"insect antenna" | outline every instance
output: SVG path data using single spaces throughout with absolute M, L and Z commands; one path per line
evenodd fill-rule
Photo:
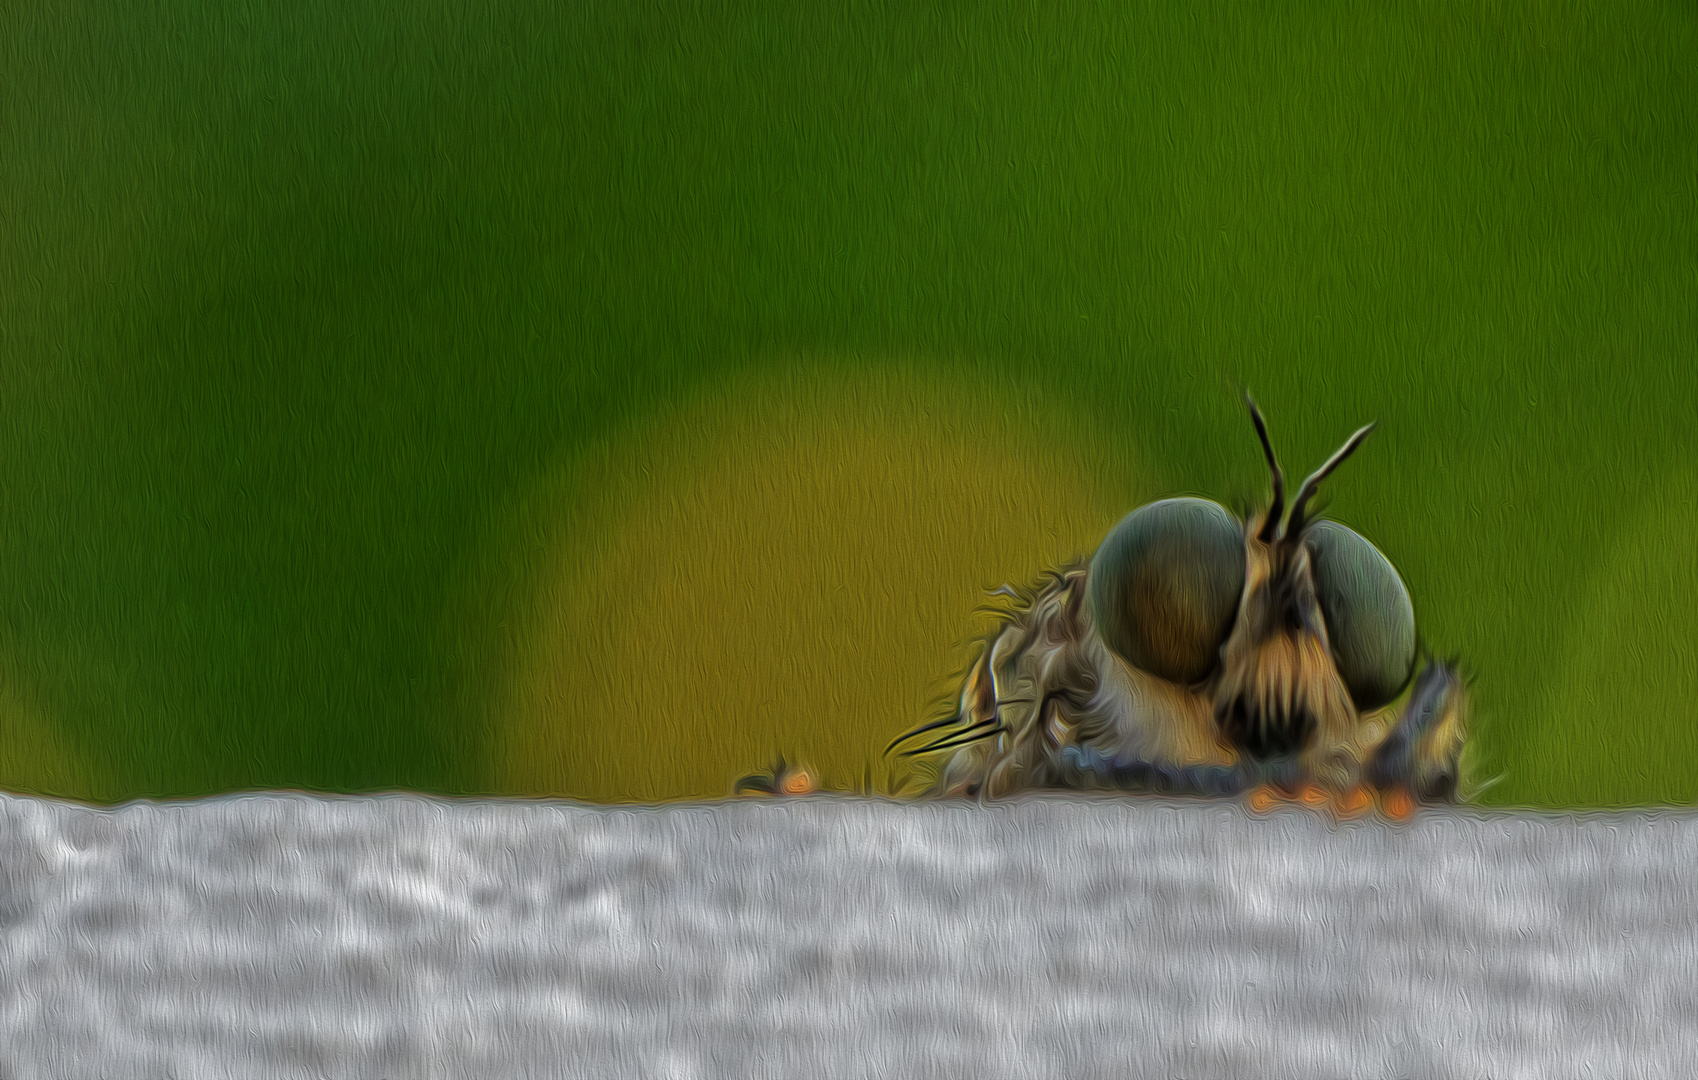
M 1272 541 L 1284 508 L 1284 488 L 1283 473 L 1271 443 L 1263 417 L 1247 389 L 1244 396 L 1272 474 L 1273 498 L 1257 538 L 1264 543 Z
M 1370 423 L 1357 431 L 1318 469 L 1305 480 L 1294 501 L 1290 519 L 1282 535 L 1289 537 L 1298 537 L 1307 523 L 1308 504 L 1318 488 L 1319 484 L 1359 447 L 1377 424 Z

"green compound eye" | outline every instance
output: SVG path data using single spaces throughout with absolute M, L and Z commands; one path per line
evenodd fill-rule
M 1220 505 L 1200 498 L 1175 498 L 1146 505 L 1129 514 L 1111 531 L 1090 563 L 1089 602 L 1099 635 L 1111 650 L 1141 670 L 1179 684 L 1196 683 L 1214 667 L 1220 646 L 1231 631 L 1240 602 L 1246 574 L 1244 535 L 1242 525 Z
M 1359 711 L 1373 710 L 1393 700 L 1409 680 L 1416 660 L 1416 629 L 1412 604 L 1407 590 L 1393 565 L 1369 541 L 1347 528 L 1329 520 L 1310 524 L 1302 538 L 1310 554 L 1313 580 L 1338 671 Z

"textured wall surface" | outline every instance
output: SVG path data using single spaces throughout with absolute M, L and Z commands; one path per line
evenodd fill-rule
M 1336 826 L 1300 810 L 1257 819 L 1235 805 L 1041 799 L 988 807 L 821 799 L 615 810 L 574 805 L 276 796 L 100 809 L 0 796 L 0 1077 L 872 1076 L 1675 1076 L 1698 1043 L 1698 816 L 1555 817 L 1430 813 L 1402 829 L 1365 821 Z

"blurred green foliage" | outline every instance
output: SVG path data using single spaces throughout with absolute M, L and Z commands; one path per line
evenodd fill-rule
M 1334 514 L 1376 541 L 1410 583 L 1425 641 L 1472 671 L 1481 722 L 1476 762 L 1506 804 L 1613 804 L 1698 797 L 1691 428 L 1698 376 L 1698 15 L 1690 5 L 1167 3 L 800 5 L 284 2 L 210 3 L 8 4 L 0 15 L 0 787 L 102 800 L 267 787 L 659 797 L 713 787 L 699 760 L 764 762 L 783 740 L 846 753 L 916 719 L 832 715 L 772 696 L 704 703 L 695 727 L 612 714 L 622 690 L 515 692 L 541 663 L 605 669 L 619 594 L 608 576 L 656 543 L 676 589 L 628 583 L 646 634 L 683 634 L 665 613 L 722 564 L 652 537 L 667 526 L 747 560 L 749 522 L 792 521 L 770 588 L 823 605 L 806 508 L 858 505 L 865 532 L 829 549 L 863 586 L 901 568 L 970 560 L 918 617 L 899 592 L 847 619 L 813 609 L 790 631 L 825 654 L 673 650 L 674 664 L 732 664 L 740 688 L 774 677 L 789 696 L 813 678 L 877 680 L 889 674 L 839 653 L 829 627 L 917 626 L 902 678 L 959 663 L 975 595 L 1005 563 L 1068 559 L 1120 510 L 1176 490 L 1257 500 L 1265 478 L 1237 393 L 1254 388 L 1290 470 L 1306 470 L 1367 418 L 1383 425 L 1330 488 Z M 818 487 L 791 446 L 843 399 L 866 414 L 835 419 L 830 468 L 866 474 Z M 919 522 L 924 501 L 890 491 L 902 458 L 979 543 Z M 822 396 L 787 375 L 823 365 L 842 375 Z M 648 676 L 687 691 L 691 672 L 656 663 Z M 874 733 L 857 742 L 809 741 L 847 723 Z M 700 438 L 659 438 L 666 423 L 701 427 Z M 999 467 L 1024 478 L 999 502 Z

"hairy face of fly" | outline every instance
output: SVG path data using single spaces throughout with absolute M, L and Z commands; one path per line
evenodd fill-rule
M 1246 542 L 1246 580 L 1238 619 L 1221 652 L 1221 666 L 1213 696 L 1216 719 L 1224 736 L 1251 755 L 1262 758 L 1297 753 L 1325 732 L 1347 732 L 1355 726 L 1357 716 L 1349 695 L 1332 662 L 1326 626 L 1316 596 L 1308 552 L 1300 542 L 1268 544 L 1251 535 Z
M 1211 688 L 1215 717 L 1223 736 L 1253 757 L 1265 758 L 1345 745 L 1356 728 L 1358 715 L 1349 691 L 1335 666 L 1328 630 L 1317 595 L 1311 556 L 1306 544 L 1308 505 L 1320 482 L 1359 446 L 1373 426 L 1361 429 L 1304 483 L 1293 503 L 1289 520 L 1281 520 L 1285 508 L 1283 476 L 1259 413 L 1251 403 L 1251 412 L 1273 476 L 1273 501 L 1266 513 L 1246 526 L 1246 576 L 1237 619 L 1220 652 L 1220 664 Z

